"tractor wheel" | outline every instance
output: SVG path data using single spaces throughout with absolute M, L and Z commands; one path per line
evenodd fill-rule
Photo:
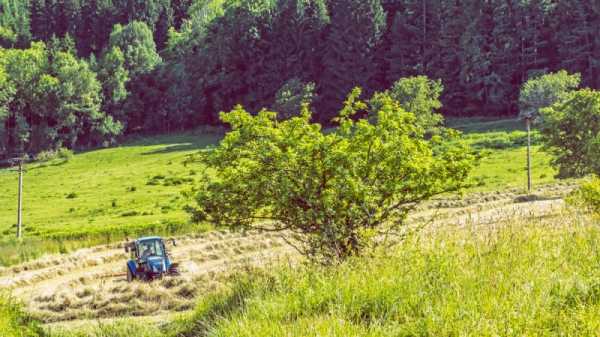
M 129 283 L 133 282 L 134 278 L 134 276 L 130 269 L 128 267 L 127 269 L 127 280 Z

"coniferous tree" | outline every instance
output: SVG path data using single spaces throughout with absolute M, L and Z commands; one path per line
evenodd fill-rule
M 30 27 L 30 16 L 27 2 L 19 0 L 0 0 L 0 46 L 7 47 L 26 47 L 31 38 Z
M 597 29 L 600 22 L 600 10 L 599 6 L 594 6 L 592 1 L 587 0 L 575 1 L 566 1 L 562 0 L 556 5 L 554 15 L 558 16 L 558 20 L 555 37 L 560 45 L 559 53 L 560 63 L 558 67 L 574 73 L 582 73 L 583 84 L 593 87 L 600 85 L 600 46 L 600 39 L 598 35 Z
M 321 119 L 327 121 L 334 116 L 334 112 L 344 100 L 348 92 L 354 87 L 358 86 L 363 87 L 369 92 L 368 84 L 376 74 L 377 68 L 374 61 L 374 51 L 384 32 L 386 21 L 386 16 L 379 0 L 333 0 L 331 4 L 331 25 L 326 41 L 327 47 L 323 61 L 325 69 L 319 83 L 322 95 L 321 105 Z
M 273 20 L 263 40 L 265 49 L 264 56 L 266 62 L 261 63 L 259 67 L 255 68 L 256 76 L 261 83 L 262 92 L 258 93 L 260 101 L 259 105 L 266 106 L 271 105 L 278 91 L 286 81 L 295 78 L 305 82 L 318 77 L 322 70 L 321 59 L 324 47 L 324 30 L 329 22 L 329 17 L 324 0 L 278 0 L 273 15 Z
M 441 3 L 441 15 L 439 39 L 438 43 L 439 49 L 439 65 L 434 69 L 432 69 L 430 77 L 443 80 L 444 89 L 441 100 L 444 102 L 444 108 L 447 113 L 455 113 L 465 107 L 465 93 L 460 81 L 462 51 L 460 41 L 469 20 L 463 13 L 460 1 L 454 0 L 448 0 Z
M 414 42 L 417 38 L 417 34 L 407 23 L 405 14 L 401 12 L 397 12 L 393 21 L 390 31 L 389 38 L 391 44 L 386 56 L 386 59 L 389 64 L 386 79 L 390 84 L 402 77 L 413 76 L 421 72 L 418 65 L 419 54 L 419 50 Z

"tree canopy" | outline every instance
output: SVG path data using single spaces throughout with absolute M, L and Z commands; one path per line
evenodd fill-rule
M 347 99 L 345 105 L 336 118 L 340 126 L 331 132 L 324 133 L 320 124 L 311 123 L 311 113 L 305 108 L 300 116 L 278 122 L 276 112 L 263 110 L 254 116 L 239 106 L 230 112 L 221 114 L 222 121 L 231 126 L 231 130 L 217 148 L 203 158 L 211 170 L 204 181 L 198 188 L 197 206 L 190 210 L 197 221 L 207 220 L 235 229 L 263 229 L 293 232 L 298 243 L 297 248 L 312 259 L 329 262 L 357 254 L 373 243 L 373 239 L 390 232 L 395 233 L 404 223 L 407 213 L 420 202 L 438 194 L 457 190 L 464 186 L 473 158 L 468 148 L 456 139 L 456 133 L 447 129 L 432 138 L 426 137 L 426 131 L 413 113 L 403 110 L 401 103 L 388 94 L 379 95 L 375 122 L 353 118 L 368 109 L 368 104 L 360 99 L 361 90 L 355 89 Z
M 547 147 L 554 155 L 554 163 L 559 169 L 559 177 L 580 177 L 589 174 L 600 175 L 600 92 L 588 88 L 570 93 L 562 100 L 549 107 L 542 110 L 543 123 L 542 128 L 543 139 Z
M 0 0 L 0 48 L 26 50 L 39 41 L 50 47 L 53 40 L 71 41 L 70 53 L 79 61 L 88 63 L 102 87 L 101 112 L 122 124 L 122 133 L 160 132 L 193 128 L 205 124 L 220 124 L 219 113 L 240 104 L 253 113 L 275 105 L 282 88 L 296 80 L 306 84 L 313 83 L 312 119 L 333 126 L 334 113 L 352 87 L 361 86 L 367 96 L 388 89 L 400 78 L 426 76 L 432 83 L 414 81 L 411 85 L 433 95 L 443 89 L 431 108 L 446 116 L 513 116 L 542 107 L 532 107 L 536 89 L 523 86 L 535 74 L 553 74 L 560 77 L 560 70 L 580 75 L 580 85 L 600 90 L 600 42 L 595 29 L 600 23 L 600 8 L 591 0 L 555 0 L 460 2 L 449 0 L 367 0 L 161 0 L 141 1 L 119 0 Z M 5 118 L 3 129 L 14 128 L 14 118 Z M 536 84 L 548 83 L 543 76 Z
M 557 102 L 571 91 L 579 87 L 581 80 L 580 74 L 568 74 L 566 71 L 562 70 L 556 73 L 547 74 L 529 80 L 525 82 L 521 90 L 519 99 L 520 109 L 520 116 L 524 118 L 537 118 L 540 114 L 540 110 L 550 106 Z
M 4 102 L 0 120 L 5 120 L 0 135 L 0 143 L 2 147 L 16 151 L 29 151 L 33 152 L 65 146 L 73 147 L 81 143 L 88 145 L 93 141 L 120 134 L 120 125 L 100 110 L 102 100 L 101 87 L 94 73 L 86 62 L 78 59 L 67 51 L 49 50 L 43 42 L 32 43 L 31 48 L 23 50 L 16 49 L 0 50 L 0 98 Z

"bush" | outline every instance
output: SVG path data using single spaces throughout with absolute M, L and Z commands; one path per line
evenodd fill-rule
M 583 183 L 580 188 L 571 194 L 568 199 L 568 202 L 572 204 L 577 206 L 582 207 L 593 214 L 600 215 L 600 177 L 596 177 L 588 181 Z
M 38 153 L 35 157 L 35 160 L 40 162 L 44 162 L 52 160 L 56 158 L 56 152 L 52 150 L 48 150 L 46 151 L 42 151 Z
M 584 89 L 567 95 L 565 99 L 550 107 L 542 110 L 543 121 L 542 128 L 542 134 L 546 147 L 555 157 L 554 163 L 559 169 L 559 177 L 581 177 L 590 174 L 600 175 L 600 91 Z
M 65 161 L 69 161 L 74 155 L 73 151 L 69 149 L 65 148 L 59 148 L 57 152 L 57 157 Z
M 45 162 L 57 159 L 61 159 L 63 162 L 67 162 L 74 156 L 73 152 L 69 149 L 60 147 L 58 150 L 51 150 L 43 151 L 39 153 L 35 156 L 35 160 L 41 162 Z
M 42 336 L 42 331 L 38 323 L 31 318 L 28 314 L 26 314 L 21 305 L 8 295 L 0 293 L 0 336 L 5 337 L 33 337 Z
M 72 192 L 66 195 L 67 200 L 68 199 L 73 199 L 77 198 L 78 195 L 76 194 L 78 193 Z
M 397 102 L 404 110 L 413 114 L 416 118 L 419 125 L 428 131 L 440 124 L 443 119 L 442 115 L 436 112 L 443 106 L 439 98 L 443 91 L 443 86 L 440 80 L 431 80 L 425 76 L 416 76 L 414 77 L 402 78 L 397 81 L 393 85 L 384 95 L 388 95 Z M 377 93 L 370 102 L 373 106 L 373 110 L 377 112 L 379 105 Z
M 403 224 L 409 211 L 418 203 L 435 195 L 458 190 L 466 185 L 465 181 L 472 166 L 473 158 L 467 146 L 457 140 L 457 132 L 441 129 L 439 135 L 427 138 L 425 128 L 413 113 L 405 111 L 397 101 L 386 93 L 377 96 L 377 110 L 366 112 L 367 104 L 359 100 L 360 90 L 356 89 L 349 97 L 337 120 L 341 126 L 331 132 L 322 132 L 320 125 L 311 123 L 311 114 L 306 108 L 301 116 L 278 122 L 276 112 L 262 111 L 255 117 L 239 107 L 232 111 L 221 115 L 223 121 L 230 124 L 232 128 L 217 149 L 206 154 L 204 160 L 215 174 L 207 174 L 198 188 L 197 207 L 191 211 L 196 221 L 208 220 L 235 229 L 263 228 L 292 231 L 300 243 L 297 248 L 312 259 L 328 263 L 355 255 L 375 243 L 374 239 L 378 234 L 398 231 Z M 364 119 L 354 119 L 358 114 L 376 116 L 374 123 Z

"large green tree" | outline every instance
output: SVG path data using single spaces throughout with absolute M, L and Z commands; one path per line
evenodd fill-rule
M 125 64 L 125 68 L 134 76 L 148 73 L 154 70 L 158 64 L 162 61 L 156 49 L 156 45 L 154 41 L 152 32 L 146 23 L 137 21 L 134 21 L 124 26 L 119 24 L 115 25 L 110 36 L 109 44 L 109 48 L 117 47 L 121 50 L 124 56 Z
M 126 68 L 125 62 L 125 58 L 120 48 L 115 46 L 113 47 L 104 54 L 98 66 L 98 78 L 102 84 L 103 94 L 103 110 L 117 120 L 122 121 L 126 121 L 126 114 L 123 109 L 123 105 L 128 95 L 126 84 L 129 80 L 129 72 Z
M 543 121 L 542 126 L 542 136 L 547 148 L 554 156 L 554 163 L 559 169 L 559 177 L 580 177 L 592 173 L 600 176 L 600 92 L 589 88 L 569 93 L 555 104 L 542 110 Z
M 295 234 L 292 241 L 298 243 L 297 248 L 311 258 L 328 263 L 360 253 L 378 240 L 373 240 L 381 234 L 397 230 L 405 223 L 407 213 L 420 202 L 438 194 L 457 190 L 463 186 L 472 165 L 472 155 L 462 143 L 451 141 L 457 136 L 449 130 L 429 139 L 414 115 L 406 111 L 392 97 L 382 94 L 377 110 L 370 112 L 376 116 L 374 123 L 354 117 L 367 109 L 367 104 L 359 100 L 360 90 L 356 89 L 348 98 L 344 107 L 337 117 L 340 127 L 331 132 L 323 132 L 320 125 L 310 122 L 311 116 L 307 109 L 301 116 L 278 122 L 276 113 L 263 110 L 254 117 L 240 107 L 222 115 L 223 121 L 231 125 L 232 129 L 217 148 L 204 158 L 210 169 L 210 174 L 198 188 L 197 207 L 190 209 L 196 220 L 208 220 L 235 229 L 264 229 L 289 232 Z
M 521 89 L 519 98 L 520 112 L 520 116 L 524 118 L 538 119 L 541 109 L 546 108 L 556 103 L 567 94 L 579 87 L 581 80 L 580 74 L 570 74 L 563 70 L 559 72 L 548 74 L 533 78 L 524 83 Z
M 57 50 L 48 50 L 43 43 L 33 43 L 31 48 L 24 50 L 12 49 L 4 50 L 0 49 L 0 72 L 6 75 L 6 80 L 0 82 L 3 86 L 0 92 L 11 92 L 11 99 L 5 106 L 4 130 L 2 143 L 11 150 L 33 152 L 65 146 L 85 146 L 105 140 L 109 140 L 121 131 L 120 125 L 100 111 L 101 97 L 101 87 L 95 74 L 84 60 L 80 60 L 68 52 Z

